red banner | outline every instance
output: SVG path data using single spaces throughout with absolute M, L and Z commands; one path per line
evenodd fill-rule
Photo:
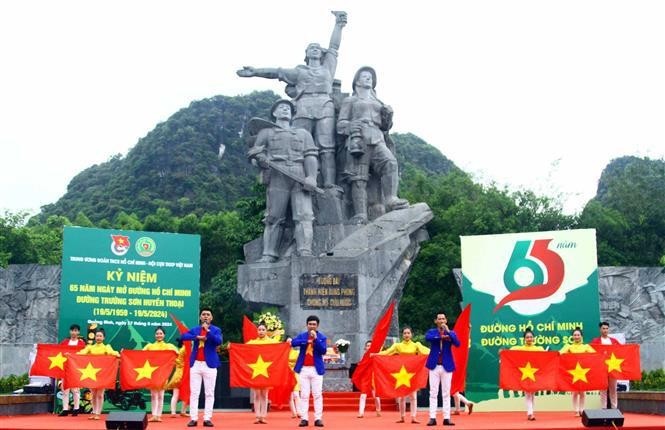
M 377 396 L 386 397 L 402 397 L 427 385 L 428 377 L 428 370 L 425 366 L 427 355 L 401 355 L 377 356 L 372 357 L 374 379 Z
M 357 366 L 352 376 L 352 382 L 361 392 L 370 393 L 372 389 L 372 361 L 371 354 L 378 353 L 382 348 L 390 328 L 395 306 L 394 300 L 390 305 L 385 313 L 377 323 L 371 341 L 371 345 L 368 351 L 366 351 Z
M 454 394 L 465 390 L 466 377 L 469 351 L 471 339 L 470 338 L 470 324 L 471 304 L 468 304 L 460 314 L 457 319 L 454 326 L 454 331 L 460 343 L 460 347 L 453 347 L 451 350 L 455 366 L 455 370 L 452 376 L 451 389 L 450 393 Z
M 185 353 L 183 359 L 183 372 L 180 387 L 179 397 L 183 403 L 188 406 L 190 397 L 190 358 L 192 350 L 192 341 L 184 341 L 183 345 L 185 348 Z M 170 316 L 174 321 L 181 335 L 187 332 L 188 328 L 177 318 L 171 313 Z
M 243 335 L 243 342 L 246 343 L 249 341 L 258 337 L 258 330 L 256 325 L 245 315 L 243 315 L 242 331 Z
M 567 353 L 559 355 L 559 368 L 557 384 L 558 386 L 558 391 L 578 391 L 601 390 L 607 389 L 608 385 L 608 381 L 606 367 L 603 361 L 603 355 L 596 353 Z
M 508 390 L 520 390 L 530 392 L 542 390 L 556 390 L 557 386 L 557 379 L 559 360 L 559 352 L 533 351 L 509 350 L 501 350 L 500 355 L 499 387 Z
M 232 343 L 229 348 L 230 362 L 230 387 L 264 388 L 282 386 L 294 387 L 295 383 L 295 378 L 288 365 L 288 359 L 290 348 L 289 343 L 261 344 L 240 344 Z
M 165 385 L 173 369 L 178 354 L 174 351 L 154 351 L 132 350 L 122 350 L 121 354 L 120 375 L 120 382 L 122 390 L 131 390 L 144 388 L 151 389 L 162 389 Z
M 80 346 L 73 346 L 53 344 L 37 344 L 37 354 L 34 362 L 30 370 L 30 375 L 35 376 L 44 376 L 62 379 L 65 375 L 65 363 L 67 360 L 67 354 L 72 353 L 72 355 L 84 347 Z
M 118 365 L 118 357 L 107 355 L 81 355 L 69 353 L 65 365 L 65 377 L 63 383 L 63 388 L 82 387 L 91 389 L 108 388 L 115 388 Z

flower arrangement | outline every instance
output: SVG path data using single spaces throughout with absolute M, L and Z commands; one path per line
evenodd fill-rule
M 255 319 L 255 323 L 265 322 L 268 336 L 275 339 L 279 341 L 284 333 L 283 324 L 279 316 L 269 311 L 267 311 L 258 315 Z
M 348 350 L 350 345 L 350 341 L 346 340 L 342 338 L 343 339 L 338 339 L 335 343 L 335 344 L 337 348 L 340 353 L 346 353 Z

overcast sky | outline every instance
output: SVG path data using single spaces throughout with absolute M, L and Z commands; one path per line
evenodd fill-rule
M 480 181 L 516 189 L 525 188 L 560 199 L 567 213 L 578 212 L 595 193 L 600 172 L 611 159 L 625 155 L 665 158 L 665 10 L 663 1 L 533 1 L 266 1 L 24 1 L 0 2 L 0 209 L 35 211 L 63 195 L 70 180 L 80 171 L 119 153 L 123 155 L 159 123 L 193 101 L 218 95 L 234 96 L 268 88 L 282 95 L 284 84 L 274 80 L 238 78 L 234 71 L 242 66 L 293 67 L 302 63 L 306 44 L 316 41 L 327 47 L 334 20 L 329 10 L 347 10 L 348 23 L 343 32 L 336 77 L 342 80 L 343 91 L 349 91 L 354 71 L 363 64 L 376 67 L 378 96 L 395 109 L 393 132 L 414 132 Z

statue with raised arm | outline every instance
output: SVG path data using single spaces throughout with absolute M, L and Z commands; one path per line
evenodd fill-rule
M 335 110 L 332 97 L 332 87 L 337 64 L 338 51 L 341 41 L 342 28 L 347 24 L 347 13 L 340 11 L 333 11 L 336 21 L 331 37 L 329 46 L 326 50 L 317 43 L 311 43 L 306 47 L 305 65 L 300 65 L 293 68 L 257 68 L 246 66 L 236 72 L 240 77 L 260 77 L 279 80 L 287 83 L 286 92 L 294 101 L 296 109 L 296 113 L 293 119 L 293 127 L 307 130 L 313 137 L 318 148 L 321 168 L 321 174 L 324 188 L 334 188 L 336 175 L 335 156 L 335 121 L 334 114 Z
M 313 224 L 314 219 L 311 192 L 324 192 L 315 186 L 318 167 L 318 152 L 311 135 L 305 130 L 292 127 L 291 121 L 296 110 L 291 100 L 281 99 L 274 103 L 271 109 L 271 118 L 275 123 L 267 123 L 257 134 L 253 145 L 247 156 L 265 170 L 262 175 L 263 181 L 267 186 L 266 208 L 265 212 L 262 256 L 259 262 L 271 263 L 279 258 L 279 248 L 287 210 L 290 206 L 293 221 L 297 254 L 301 256 L 312 256 Z
M 380 201 L 386 212 L 394 210 L 408 208 L 408 201 L 398 197 L 398 166 L 395 156 L 387 144 L 388 132 L 392 125 L 392 108 L 378 99 L 375 92 L 376 80 L 376 71 L 370 67 L 361 67 L 356 73 L 353 80 L 353 94 L 343 101 L 337 123 L 337 130 L 339 134 L 347 136 L 346 145 L 346 160 L 345 173 L 351 185 L 351 197 L 354 214 L 351 221 L 362 225 L 368 221 L 368 195 L 367 191 L 368 181 L 373 180 L 380 184 L 379 189 Z

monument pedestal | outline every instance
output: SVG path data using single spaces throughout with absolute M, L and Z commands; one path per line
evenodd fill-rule
M 285 326 L 286 336 L 293 336 L 306 329 L 306 316 L 314 314 L 320 318 L 320 331 L 328 337 L 331 346 L 339 337 L 351 341 L 347 357 L 350 362 L 358 361 L 363 350 L 365 341 L 369 339 L 379 318 L 383 315 L 392 300 L 399 301 L 412 263 L 420 248 L 420 243 L 429 237 L 423 227 L 432 217 L 432 212 L 426 204 L 420 203 L 405 209 L 389 212 L 366 225 L 316 226 L 314 251 L 327 248 L 326 252 L 320 252 L 318 257 L 301 257 L 293 255 L 274 263 L 256 263 L 260 255 L 260 239 L 245 246 L 247 264 L 238 267 L 238 293 L 257 308 L 268 305 L 277 306 Z M 335 234 L 326 235 L 321 232 L 338 232 L 342 226 L 346 231 L 345 238 Z M 395 329 L 398 314 L 396 309 L 393 322 Z M 321 240 L 334 240 L 323 247 Z
M 326 372 L 323 379 L 323 392 L 350 392 L 354 390 L 349 375 L 349 365 L 342 363 L 328 363 L 326 366 Z

